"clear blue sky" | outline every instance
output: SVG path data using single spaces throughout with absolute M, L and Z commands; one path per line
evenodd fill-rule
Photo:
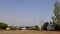
M 0 21 L 5 22 L 10 25 L 14 25 L 13 23 L 15 23 L 15 25 L 34 25 L 39 24 L 40 26 L 43 22 L 47 21 L 51 21 L 51 17 L 54 15 L 53 12 L 55 0 L 0 0 Z

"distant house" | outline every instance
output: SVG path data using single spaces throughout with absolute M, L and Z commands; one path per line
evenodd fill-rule
M 21 28 L 21 30 L 26 30 L 26 28 Z
M 21 26 L 20 29 L 22 30 L 26 30 L 26 26 Z
M 13 30 L 36 30 L 36 26 L 11 26 L 10 28 Z
M 6 28 L 6 30 L 10 30 L 10 28 Z
M 20 28 L 18 29 L 23 30 L 35 30 L 37 28 L 34 26 L 20 26 Z
M 30 27 L 26 30 L 35 30 L 37 28 L 34 26 L 28 26 Z
M 10 26 L 11 31 L 12 30 L 16 30 L 16 26 Z
M 26 30 L 33 30 L 33 27 L 32 26 L 28 26 L 30 27 Z

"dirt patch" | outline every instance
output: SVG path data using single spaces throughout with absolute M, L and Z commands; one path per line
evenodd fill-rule
M 56 31 L 40 31 L 28 30 L 3 30 L 5 31 L 0 31 L 0 34 L 60 34 L 60 32 Z

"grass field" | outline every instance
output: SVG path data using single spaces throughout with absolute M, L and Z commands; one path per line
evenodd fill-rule
M 8 30 L 10 31 L 6 30 L 8 31 L 5 30 L 4 31 L 0 31 L 0 34 L 60 34 L 60 32 L 56 31 L 39 31 L 27 30 Z

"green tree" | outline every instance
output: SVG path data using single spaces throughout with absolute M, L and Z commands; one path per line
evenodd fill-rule
M 45 22 L 41 29 L 43 30 L 47 30 L 48 22 Z
M 9 26 L 6 24 L 6 23 L 0 22 L 0 29 L 7 29 L 5 28 Z
M 57 24 L 56 23 L 55 29 L 56 31 L 60 31 L 60 26 Z
M 54 14 L 57 20 L 57 24 L 60 25 L 60 2 L 59 4 L 56 0 L 54 7 Z
M 39 29 L 38 25 L 34 26 L 36 27 L 35 30 L 39 30 Z
M 60 30 L 60 3 L 56 1 L 54 5 L 54 17 L 52 17 L 53 23 L 55 23 L 55 30 Z

